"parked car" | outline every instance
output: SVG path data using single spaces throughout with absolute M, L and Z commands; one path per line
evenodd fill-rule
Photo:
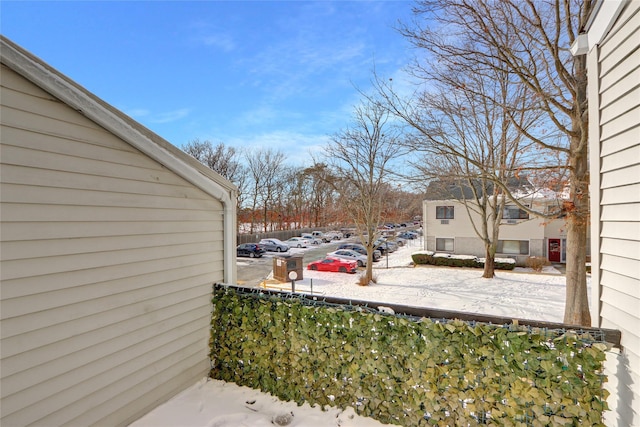
M 390 253 L 394 252 L 398 249 L 398 245 L 395 242 L 382 239 L 378 239 L 375 243 L 376 246 L 377 244 L 377 248 L 384 247 L 386 251 Z
M 301 248 L 305 248 L 310 244 L 308 240 L 304 238 L 300 237 L 292 237 L 287 240 L 282 243 L 284 243 L 291 247 Z
M 378 238 L 374 243 L 374 248 L 378 250 L 379 250 L 382 255 L 386 254 L 387 252 L 390 253 L 394 252 L 398 247 L 395 243 L 386 241 L 382 238 Z
M 396 243 L 395 244 L 399 247 L 401 247 L 405 245 L 406 243 L 406 239 L 399 237 L 393 237 L 391 236 L 384 239 L 388 242 Z
M 348 238 L 357 234 L 356 229 L 352 228 L 342 228 L 341 231 L 343 233 L 343 237 L 346 238 Z
M 398 236 L 399 237 L 406 239 L 415 239 L 418 237 L 418 233 L 416 233 L 412 231 L 406 231 L 399 233 Z
M 384 237 L 387 237 L 395 235 L 395 231 L 390 229 L 380 230 L 380 235 Z
M 340 249 L 333 252 L 327 253 L 327 257 L 338 258 L 352 260 L 357 262 L 358 267 L 366 266 L 367 260 L 366 256 L 352 250 L 346 249 Z
M 357 252 L 361 254 L 366 256 L 367 252 L 366 248 L 362 245 L 355 243 L 343 243 L 337 248 L 340 249 L 349 249 Z M 381 253 L 378 249 L 374 249 L 372 256 L 374 262 L 379 260 L 381 257 Z
M 237 246 L 237 257 L 244 257 L 257 258 L 262 257 L 265 251 L 263 247 L 256 243 L 245 243 Z
M 315 237 L 310 234 L 307 234 L 305 233 L 301 235 L 301 237 L 307 240 L 313 245 L 319 245 L 322 243 L 323 243 L 321 239 Z
M 312 262 L 308 264 L 307 269 L 311 270 L 324 271 L 338 272 L 351 273 L 355 273 L 357 269 L 357 262 L 345 259 L 337 258 L 325 258 L 325 259 Z
M 278 239 L 272 238 L 267 239 L 262 239 L 259 243 L 266 251 L 285 252 L 289 251 L 289 246 L 283 242 Z
M 343 233 L 339 231 L 329 231 L 325 233 L 324 232 L 324 236 L 328 239 L 333 240 L 341 240 L 343 237 Z
M 323 232 L 321 231 L 314 231 L 310 234 L 316 238 L 321 239 L 322 241 L 327 243 L 331 241 L 331 238 L 325 236 Z

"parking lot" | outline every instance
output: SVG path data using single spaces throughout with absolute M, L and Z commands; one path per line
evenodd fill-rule
M 327 252 L 335 251 L 340 244 L 349 241 L 357 241 L 353 238 L 349 239 L 344 239 L 328 243 L 324 243 L 317 246 L 311 246 L 307 248 L 291 248 L 287 253 L 266 252 L 262 258 L 237 258 L 237 281 L 239 285 L 252 287 L 257 286 L 271 274 L 273 267 L 273 258 L 276 256 L 281 256 L 302 254 L 304 268 L 310 262 L 324 258 Z

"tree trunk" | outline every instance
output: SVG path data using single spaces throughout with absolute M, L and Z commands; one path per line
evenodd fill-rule
M 367 261 L 365 277 L 366 277 L 366 281 L 367 285 L 370 284 L 373 278 L 373 254 L 372 250 L 367 250 Z
M 494 246 L 490 243 L 485 242 L 485 258 L 484 269 L 482 277 L 485 278 L 493 278 L 495 275 L 495 251 Z
M 587 233 L 589 225 L 589 209 L 587 161 L 586 143 L 584 149 L 572 156 L 571 165 L 572 176 L 571 181 L 571 201 L 565 205 L 568 221 L 566 259 L 566 294 L 564 323 L 585 326 L 591 326 L 591 321 L 586 282 L 586 267 Z
M 565 306 L 564 323 L 574 325 L 591 326 L 591 321 L 587 291 L 586 280 L 586 236 L 587 222 L 582 223 L 571 221 L 568 228 L 567 239 L 566 289 L 566 297 Z
M 576 132 L 571 136 L 569 165 L 570 177 L 570 201 L 565 205 L 568 223 L 566 258 L 566 294 L 564 323 L 585 326 L 591 326 L 591 321 L 586 282 L 586 265 L 587 233 L 589 225 L 589 194 L 588 135 L 588 117 L 586 107 L 587 103 L 586 92 L 587 88 L 586 57 L 582 56 L 574 59 L 576 84 L 575 105 L 572 121 L 572 129 Z

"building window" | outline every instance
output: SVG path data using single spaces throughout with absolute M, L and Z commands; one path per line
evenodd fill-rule
M 497 253 L 515 255 L 529 255 L 529 240 L 499 240 L 498 242 L 496 251 Z
M 454 206 L 436 206 L 436 219 L 454 219 Z
M 454 239 L 452 238 L 436 238 L 436 251 L 454 252 Z
M 529 219 L 529 213 L 515 205 L 506 205 L 503 212 L 503 219 Z

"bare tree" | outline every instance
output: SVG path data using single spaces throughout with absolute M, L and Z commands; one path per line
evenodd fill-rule
M 495 256 L 503 212 L 507 198 L 503 187 L 494 183 L 523 182 L 515 176 L 523 169 L 537 162 L 528 153 L 531 144 L 518 129 L 530 129 L 537 121 L 539 114 L 527 106 L 529 99 L 527 89 L 518 80 L 510 79 L 509 74 L 498 69 L 484 75 L 463 70 L 454 71 L 445 67 L 440 70 L 441 78 L 434 82 L 432 91 L 421 95 L 411 111 L 401 111 L 402 115 L 419 134 L 411 142 L 412 152 L 424 154 L 414 165 L 420 178 L 437 178 L 441 184 L 439 194 L 452 199 L 458 199 L 465 207 L 475 233 L 482 240 L 485 251 L 484 278 L 495 277 Z M 416 109 L 422 113 L 415 114 Z
M 273 207 L 276 193 L 279 183 L 279 177 L 285 173 L 283 167 L 286 156 L 278 150 L 262 148 L 246 152 L 246 157 L 248 172 L 251 181 L 249 193 L 252 214 L 251 221 L 250 233 L 254 232 L 256 219 L 254 215 L 259 208 L 262 212 L 262 230 L 266 232 L 269 229 L 273 230 L 273 219 L 269 214 L 269 209 Z
M 227 147 L 221 142 L 214 146 L 212 142 L 208 140 L 202 141 L 196 139 L 184 145 L 183 150 L 194 157 L 202 163 L 234 183 L 237 182 L 238 178 L 242 173 L 242 166 L 239 160 L 239 154 L 234 147 Z
M 237 207 L 238 211 L 242 206 L 246 197 L 246 169 L 240 161 L 240 153 L 233 147 L 226 146 L 221 142 L 215 145 L 209 140 L 202 141 L 196 139 L 181 147 L 184 151 L 206 166 L 215 171 L 236 185 L 238 190 L 237 197 Z
M 546 118 L 539 127 L 519 128 L 520 132 L 540 147 L 557 152 L 568 173 L 569 199 L 564 205 L 568 223 L 567 236 L 566 297 L 564 321 L 569 324 L 590 325 L 585 268 L 589 214 L 587 149 L 588 127 L 586 88 L 586 65 L 584 56 L 573 58 L 570 53 L 570 46 L 585 25 L 593 5 L 593 0 L 419 0 L 414 10 L 416 18 L 411 24 L 400 26 L 400 32 L 425 56 L 417 59 L 412 68 L 415 76 L 429 80 L 433 79 L 432 67 L 445 65 L 452 70 L 459 68 L 486 75 L 496 69 L 509 73 L 535 94 L 535 107 L 546 114 Z M 508 194 L 506 184 L 495 181 Z
M 306 178 L 309 182 L 309 196 L 308 205 L 310 212 L 310 224 L 320 227 L 325 226 L 330 222 L 334 222 L 339 218 L 335 218 L 336 204 L 334 198 L 334 186 L 336 179 L 327 164 L 320 162 L 315 162 L 312 166 L 304 169 L 303 172 Z M 329 217 L 334 220 L 329 222 Z
M 380 103 L 370 100 L 356 107 L 353 116 L 353 125 L 334 135 L 326 151 L 326 161 L 333 171 L 333 175 L 340 178 L 333 185 L 340 194 L 346 209 L 351 216 L 367 248 L 367 264 L 364 283 L 370 283 L 373 277 L 372 262 L 373 250 L 384 204 L 383 196 L 386 188 L 386 181 L 389 177 L 388 168 L 391 162 L 403 154 L 399 144 L 400 133 L 390 120 L 389 112 Z

